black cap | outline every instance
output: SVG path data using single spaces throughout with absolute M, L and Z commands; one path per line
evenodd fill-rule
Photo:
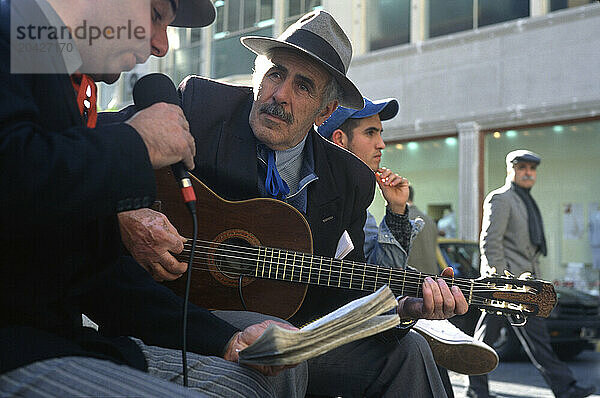
M 216 14 L 215 8 L 211 0 L 180 0 L 176 15 L 174 20 L 169 26 L 180 27 L 194 28 L 208 26 L 215 20 Z

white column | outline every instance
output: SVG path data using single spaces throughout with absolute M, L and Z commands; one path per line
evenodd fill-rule
M 212 51 L 213 35 L 215 23 L 211 25 L 207 27 L 202 29 L 202 47 L 201 52 L 202 56 L 201 65 L 199 73 L 203 76 L 211 77 L 212 67 Z
M 469 240 L 478 240 L 480 230 L 479 214 L 481 205 L 479 202 L 479 162 L 480 158 L 479 145 L 480 127 L 478 123 L 473 122 L 457 123 L 459 151 L 459 198 L 457 218 L 458 238 Z
M 428 38 L 428 1 L 424 0 L 411 0 L 410 11 L 410 43 L 416 43 L 421 42 Z
M 533 17 L 545 15 L 550 12 L 550 7 L 549 0 L 530 0 L 530 16 Z
M 347 0 L 343 1 L 337 0 L 322 0 L 323 9 L 329 12 L 334 16 L 336 21 L 348 36 L 352 44 L 353 50 L 353 57 L 368 52 L 367 29 L 367 16 L 368 0 Z
M 278 37 L 284 31 L 286 11 L 287 9 L 287 2 L 284 0 L 274 0 L 273 8 L 274 18 L 273 37 Z

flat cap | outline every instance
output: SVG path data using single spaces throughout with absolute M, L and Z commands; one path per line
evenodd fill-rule
M 506 163 L 507 165 L 511 164 L 515 164 L 519 162 L 529 162 L 537 164 L 541 164 L 541 157 L 537 154 L 531 151 L 522 149 L 518 150 L 512 151 L 506 155 Z

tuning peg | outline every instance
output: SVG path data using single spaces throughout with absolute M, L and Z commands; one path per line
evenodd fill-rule
M 521 314 L 511 314 L 509 317 L 509 321 L 512 326 L 522 326 L 526 324 L 527 320 L 527 318 Z
M 491 267 L 490 269 L 489 267 L 488 274 L 492 276 L 497 276 L 497 271 L 496 267 Z
M 504 270 L 504 275 L 510 278 L 514 278 L 514 275 L 510 272 L 508 270 Z
M 523 280 L 533 279 L 531 272 L 525 272 L 521 274 L 518 279 Z

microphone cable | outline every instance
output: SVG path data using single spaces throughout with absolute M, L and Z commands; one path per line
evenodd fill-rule
M 189 173 L 181 161 L 170 166 L 174 176 L 179 185 L 184 201 L 192 217 L 193 225 L 192 250 L 190 256 L 186 273 L 186 284 L 183 309 L 182 356 L 183 376 L 184 386 L 188 387 L 187 356 L 187 320 L 189 297 L 191 282 L 191 272 L 197 237 L 197 232 L 198 228 L 196 214 L 196 199 Z M 135 106 L 138 111 L 146 108 L 156 103 L 161 102 L 180 106 L 180 100 L 173 82 L 168 76 L 160 73 L 153 73 L 144 76 L 137 81 L 133 89 L 133 97 Z
M 188 384 L 187 349 L 187 325 L 189 296 L 191 285 L 191 272 L 195 250 L 197 240 L 198 224 L 196 214 L 195 201 L 193 202 L 185 202 L 192 217 L 193 223 L 193 228 L 192 247 L 188 262 L 188 266 L 186 272 L 186 283 L 183 310 L 183 322 L 182 345 L 182 355 L 183 377 L 183 384 L 186 388 Z

